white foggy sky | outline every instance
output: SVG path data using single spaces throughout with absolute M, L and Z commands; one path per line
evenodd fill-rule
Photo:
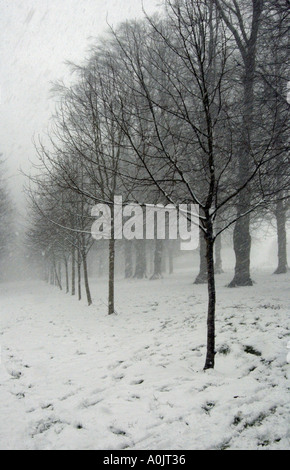
M 10 176 L 10 185 L 14 194 L 21 203 L 22 197 L 21 193 L 23 178 L 19 174 L 19 166 L 28 171 L 30 166 L 29 159 L 34 160 L 35 152 L 32 141 L 33 135 L 38 135 L 45 131 L 53 104 L 49 98 L 51 83 L 67 75 L 67 68 L 64 64 L 65 61 L 81 62 L 94 38 L 103 33 L 107 27 L 106 21 L 114 25 L 127 18 L 141 17 L 142 13 L 142 0 L 1 0 L 0 1 L 0 103 L 1 108 L 0 121 L 0 151 L 6 159 Z M 143 5 L 148 13 L 152 13 L 161 0 L 143 0 Z

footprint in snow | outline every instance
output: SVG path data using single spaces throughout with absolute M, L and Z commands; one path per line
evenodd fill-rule
M 113 426 L 112 426 L 109 428 L 112 433 L 116 435 L 125 436 L 127 433 L 124 431 L 118 428 L 116 428 Z
M 87 399 L 83 400 L 80 406 L 82 408 L 88 408 L 96 406 L 98 404 L 103 401 L 103 398 L 90 398 L 92 399 Z
M 130 398 L 137 400 L 141 399 L 140 398 L 140 396 L 138 395 L 132 395 L 132 397 Z
M 11 370 L 7 372 L 11 375 L 12 379 L 19 380 L 22 376 L 22 372 L 20 371 L 15 370 Z
M 113 376 L 114 380 L 121 380 L 125 377 L 124 374 L 118 374 Z
M 119 366 L 125 362 L 121 360 L 118 361 L 108 366 L 108 369 L 112 370 L 117 368 Z
M 23 399 L 25 398 L 25 394 L 24 392 L 20 392 L 16 393 L 10 392 L 12 395 L 19 399 Z

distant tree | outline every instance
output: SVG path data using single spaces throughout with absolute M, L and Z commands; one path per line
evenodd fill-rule
M 0 271 L 1 269 L 0 276 L 1 279 L 5 278 L 4 273 L 3 265 L 5 261 L 8 262 L 7 257 L 12 244 L 13 233 L 12 226 L 12 204 L 9 195 L 7 184 L 6 174 L 5 169 L 5 163 L 3 159 L 2 154 L 0 154 Z
M 239 160 L 238 173 L 237 178 L 240 183 L 246 183 L 251 173 L 251 157 L 253 149 L 253 138 L 255 123 L 255 89 L 257 54 L 257 49 L 264 5 L 264 0 L 254 0 L 241 2 L 237 1 L 217 0 L 213 0 L 223 21 L 234 39 L 241 58 L 240 64 L 242 72 L 241 76 L 243 93 L 242 114 L 241 142 L 238 156 Z M 241 286 L 250 286 L 253 284 L 250 272 L 250 254 L 251 248 L 250 219 L 251 195 L 250 191 L 241 191 L 238 199 L 236 208 L 237 212 L 237 220 L 234 231 L 234 247 L 236 259 L 235 272 L 234 278 L 230 284 L 230 287 Z
M 259 60 L 257 70 L 260 87 L 260 100 L 263 104 L 264 120 L 267 124 L 269 133 L 273 127 L 274 136 L 272 150 L 278 157 L 265 168 L 262 176 L 263 180 L 263 189 L 265 193 L 272 191 L 274 196 L 267 210 L 270 214 L 274 215 L 276 222 L 278 249 L 278 266 L 274 274 L 282 274 L 288 271 L 287 250 L 287 218 L 290 208 L 290 175 L 289 170 L 290 166 L 289 143 L 289 123 L 290 101 L 288 97 L 290 65 L 289 57 L 290 39 L 289 33 L 290 15 L 289 2 L 282 0 L 276 1 L 268 0 L 265 5 L 265 17 L 263 21 Z
M 81 284 L 82 277 L 81 270 L 83 266 L 84 282 L 88 305 L 92 304 L 91 294 L 89 284 L 87 262 L 87 257 L 93 243 L 90 231 L 90 225 L 91 221 L 90 210 L 87 200 L 84 196 L 62 186 L 63 179 L 58 169 L 46 167 L 42 167 L 42 173 L 30 176 L 31 185 L 27 187 L 27 193 L 29 198 L 31 222 L 27 235 L 27 242 L 30 252 L 44 261 L 45 278 L 63 290 L 62 275 L 62 265 L 65 269 L 65 278 L 66 292 L 69 293 L 69 262 L 71 266 L 71 292 L 74 296 L 76 292 L 76 273 L 79 301 L 82 296 Z M 39 146 L 38 153 L 41 163 L 45 160 L 47 153 L 43 146 Z

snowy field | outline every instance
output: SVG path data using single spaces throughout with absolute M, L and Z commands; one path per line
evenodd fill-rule
M 218 277 L 217 346 L 216 367 L 214 371 L 203 372 L 205 358 L 207 286 L 193 286 L 191 272 L 180 269 L 172 277 L 157 281 L 118 281 L 116 292 L 117 315 L 106 316 L 106 281 L 92 281 L 94 305 L 90 308 L 52 287 L 40 282 L 31 282 L 1 285 L 0 299 L 2 352 L 0 382 L 1 419 L 0 424 L 0 449 L 148 449 L 152 450 L 219 449 L 290 449 L 289 412 L 289 367 L 287 360 L 289 333 L 289 275 L 273 276 L 270 271 L 255 270 L 253 274 L 256 284 L 254 288 L 229 289 L 225 287 L 232 274 L 228 273 Z

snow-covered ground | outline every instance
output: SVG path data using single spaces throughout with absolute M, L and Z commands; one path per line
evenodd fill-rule
M 270 271 L 257 271 L 253 274 L 257 284 L 252 288 L 229 289 L 225 287 L 232 274 L 228 273 L 218 277 L 217 338 L 216 370 L 204 372 L 206 333 L 206 313 L 207 293 L 206 286 L 193 286 L 191 271 L 179 269 L 172 277 L 157 281 L 118 281 L 116 292 L 116 315 L 108 317 L 106 313 L 106 284 L 104 280 L 92 282 L 94 305 L 90 307 L 41 282 L 30 282 L 2 285 L 0 295 L 1 332 L 0 338 L 2 350 L 0 380 L 0 449 L 164 449 L 290 449 L 289 410 L 289 367 L 287 361 L 289 334 L 289 275 L 273 276 Z

